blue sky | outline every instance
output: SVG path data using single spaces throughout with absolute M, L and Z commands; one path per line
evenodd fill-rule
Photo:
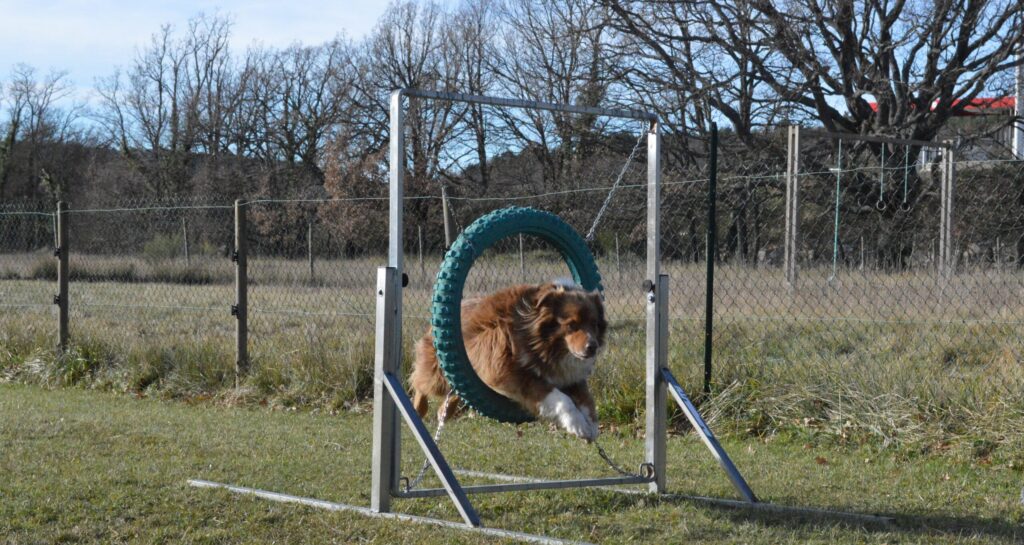
M 230 15 L 234 22 L 232 33 L 233 51 L 240 52 L 256 41 L 271 46 L 285 46 L 294 42 L 317 43 L 327 40 L 342 32 L 353 38 L 360 38 L 369 32 L 389 3 L 384 1 L 330 0 L 273 1 L 269 0 L 223 0 L 216 2 L 188 0 L 166 2 L 110 0 L 0 0 L 0 82 L 6 80 L 12 66 L 23 61 L 44 72 L 52 68 L 68 70 L 70 79 L 78 90 L 76 98 L 86 101 L 96 78 L 108 75 L 118 66 L 126 67 L 131 63 L 137 48 L 144 45 L 163 23 L 183 28 L 190 17 L 200 13 Z

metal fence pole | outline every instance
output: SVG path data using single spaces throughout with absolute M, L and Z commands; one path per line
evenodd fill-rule
M 800 126 L 789 126 L 787 137 L 787 160 L 785 210 L 784 265 L 786 279 L 791 288 L 796 286 L 798 270 L 797 265 L 797 260 L 799 237 L 799 173 Z
M 59 200 L 57 208 L 57 242 L 56 255 L 58 259 L 57 279 L 58 285 L 58 292 L 55 302 L 58 306 L 58 350 L 62 355 L 67 350 L 69 334 L 69 238 L 67 215 L 67 203 Z
M 952 215 L 954 195 L 955 165 L 954 161 L 953 142 L 948 140 L 943 155 L 941 174 L 941 201 L 940 222 L 939 267 L 940 276 L 944 278 L 951 276 L 955 267 L 955 254 L 953 250 Z
M 442 183 L 442 207 L 446 249 L 451 248 L 455 237 L 453 230 L 453 225 L 451 219 L 451 214 L 449 206 L 446 185 Z
M 313 246 L 313 221 L 311 218 L 307 225 L 308 267 L 309 273 L 310 283 L 313 283 L 315 276 L 315 270 Z
M 707 201 L 708 224 L 707 233 L 706 264 L 705 315 L 704 366 L 703 391 L 705 395 L 710 394 L 711 390 L 713 343 L 713 309 L 715 260 L 717 253 L 717 224 L 716 211 L 717 191 L 717 163 L 718 133 L 717 124 L 711 123 L 711 138 L 709 160 L 709 179 Z
M 247 310 L 247 238 L 245 204 L 243 200 L 236 200 L 234 206 L 235 232 L 235 248 L 232 258 L 235 263 L 236 304 L 231 310 L 236 319 L 236 350 L 235 387 L 240 386 L 241 380 L 248 371 L 249 365 L 248 349 Z
M 622 279 L 622 272 L 620 252 L 620 246 L 619 235 L 617 231 L 615 234 L 615 259 L 617 275 L 618 280 L 621 281 Z
M 425 281 L 427 280 L 425 271 L 424 250 L 424 245 L 422 225 L 417 225 L 418 243 L 418 260 L 421 278 Z
M 186 266 L 190 266 L 190 254 L 188 237 L 187 224 L 185 217 L 183 216 L 181 220 L 182 226 L 183 247 Z
M 525 265 L 524 246 L 524 242 L 523 235 L 519 233 L 518 238 L 519 247 L 518 245 L 519 260 L 521 279 L 522 282 L 526 283 L 526 270 Z

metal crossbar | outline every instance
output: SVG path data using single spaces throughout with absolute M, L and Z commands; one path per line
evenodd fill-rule
M 645 120 L 652 122 L 657 122 L 657 115 L 653 113 L 639 110 L 608 108 L 562 104 L 522 99 L 486 96 L 451 92 L 446 92 L 417 89 L 402 89 L 396 92 L 403 96 L 495 106 L 499 107 L 553 111 L 585 115 L 595 115 L 627 119 Z

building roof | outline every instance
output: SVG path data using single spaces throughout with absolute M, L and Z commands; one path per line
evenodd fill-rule
M 970 100 L 968 104 L 964 107 L 963 112 L 957 115 L 965 116 L 988 115 L 999 115 L 1014 114 L 1016 103 L 1015 97 L 1009 96 L 1005 97 L 979 97 Z M 878 107 L 877 102 L 868 102 L 869 106 L 873 111 L 877 111 Z M 957 99 L 953 105 L 959 105 L 963 102 Z M 937 101 L 932 104 L 933 111 Z

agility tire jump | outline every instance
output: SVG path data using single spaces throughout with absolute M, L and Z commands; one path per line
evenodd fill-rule
M 494 391 L 479 378 L 471 364 L 462 338 L 461 319 L 462 294 L 467 276 L 475 260 L 498 241 L 521 234 L 539 237 L 556 248 L 562 255 L 575 282 L 587 290 L 603 290 L 600 276 L 593 256 L 582 237 L 570 226 L 554 214 L 528 207 L 508 207 L 491 212 L 479 218 L 464 230 L 447 253 L 437 276 L 432 297 L 431 321 L 434 344 L 441 370 L 456 394 L 470 407 L 482 415 L 502 422 L 519 423 L 533 421 L 534 417 L 510 399 Z

